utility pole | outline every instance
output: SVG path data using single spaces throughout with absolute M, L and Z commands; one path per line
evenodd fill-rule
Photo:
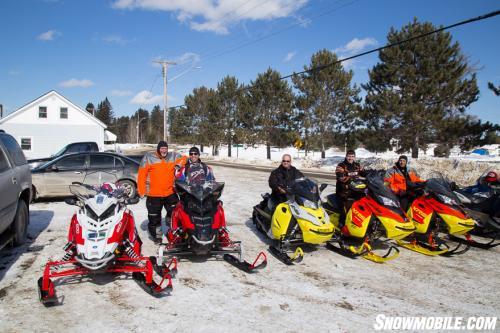
M 164 117 L 163 124 L 164 122 L 163 140 L 168 142 L 169 131 L 168 130 L 168 118 L 167 97 L 167 71 L 168 65 L 176 65 L 176 63 L 172 61 L 168 61 L 160 60 L 153 62 L 158 63 L 162 65 L 162 71 L 164 83 Z

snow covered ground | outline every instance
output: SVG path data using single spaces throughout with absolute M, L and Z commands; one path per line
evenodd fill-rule
M 30 243 L 18 249 L 5 249 L 0 252 L 0 332 L 89 332 L 94 331 L 161 332 L 372 332 L 376 315 L 399 316 L 500 316 L 499 265 L 499 248 L 488 251 L 473 249 L 462 255 L 450 258 L 440 257 L 427 257 L 401 248 L 400 257 L 386 264 L 376 264 L 363 259 L 348 259 L 323 248 L 307 251 L 303 262 L 291 267 L 285 266 L 266 251 L 266 239 L 258 234 L 251 221 L 252 206 L 260 201 L 260 193 L 267 191 L 268 173 L 230 168 L 214 167 L 216 178 L 227 183 L 222 197 L 230 231 L 233 238 L 244 242 L 247 260 L 251 260 L 262 250 L 268 254 L 268 267 L 253 275 L 245 274 L 223 261 L 181 261 L 172 296 L 156 299 L 147 294 L 129 276 L 110 277 L 100 276 L 90 279 L 58 281 L 56 287 L 63 305 L 47 309 L 38 302 L 36 283 L 48 258 L 62 257 L 70 216 L 75 208 L 60 201 L 37 202 L 31 206 Z M 130 208 L 134 211 L 139 231 L 144 241 L 143 254 L 153 255 L 157 248 L 146 236 L 147 214 L 144 201 Z

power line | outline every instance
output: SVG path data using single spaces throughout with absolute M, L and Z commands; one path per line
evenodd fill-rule
M 426 37 L 433 34 L 459 26 L 483 20 L 494 17 L 500 14 L 500 9 L 480 16 L 461 21 L 460 22 L 436 29 L 432 31 L 408 38 L 404 40 L 393 43 L 377 48 L 351 56 L 344 58 L 338 60 L 327 64 L 315 67 L 299 72 L 295 72 L 291 74 L 281 77 L 280 80 L 283 80 L 299 75 L 316 71 L 320 71 L 327 68 L 339 63 L 356 58 L 379 51 L 406 43 L 414 40 Z M 255 86 L 246 86 L 240 89 L 243 91 L 253 88 Z M 185 107 L 184 103 L 183 105 L 174 106 L 173 108 Z

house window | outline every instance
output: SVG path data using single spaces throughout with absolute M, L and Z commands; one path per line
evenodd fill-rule
M 60 108 L 60 118 L 63 119 L 68 119 L 68 109 L 66 108 Z
M 47 107 L 41 107 L 43 106 L 39 107 L 39 118 L 47 118 Z
M 21 146 L 22 150 L 29 151 L 31 151 L 31 138 L 21 138 Z

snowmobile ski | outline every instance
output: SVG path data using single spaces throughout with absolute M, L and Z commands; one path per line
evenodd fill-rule
M 168 274 L 173 278 L 176 276 L 177 272 L 177 264 L 178 262 L 176 257 L 172 257 L 168 265 L 164 263 L 161 265 L 158 264 L 157 259 L 155 256 L 150 256 L 149 258 L 153 266 L 154 270 L 158 275 L 162 277 Z
M 397 240 L 397 244 L 402 247 L 428 256 L 434 256 L 441 255 L 449 251 L 447 250 L 449 249 L 436 249 L 434 250 L 420 245 L 416 242 L 409 242 L 401 240 Z
M 58 301 L 55 291 L 54 284 L 51 279 L 47 279 L 48 283 L 48 284 L 47 288 L 42 288 L 42 285 L 44 281 L 43 277 L 38 278 L 38 293 L 40 302 L 45 306 L 49 307 L 55 305 L 59 302 Z
M 171 276 L 167 274 L 163 276 L 161 281 L 158 285 L 152 278 L 150 283 L 148 283 L 145 275 L 139 272 L 134 272 L 132 275 L 133 279 L 137 282 L 139 286 L 143 289 L 149 294 L 157 298 L 170 294 L 173 290 Z M 161 287 L 165 280 L 168 281 L 166 287 Z
M 454 241 L 458 242 L 462 244 L 467 244 L 470 246 L 478 248 L 487 250 L 495 247 L 500 245 L 500 242 L 495 242 L 497 241 L 497 237 L 496 236 L 491 238 L 489 242 L 483 243 L 477 241 L 477 240 L 473 239 L 471 235 L 467 234 L 465 235 L 466 239 L 461 238 L 453 235 L 449 235 L 449 238 Z
M 245 260 L 241 260 L 234 255 L 227 253 L 223 255 L 223 259 L 227 262 L 239 269 L 244 271 L 248 273 L 252 273 L 259 269 L 264 269 L 267 265 L 267 257 L 264 252 L 260 252 L 252 264 L 251 264 Z M 258 259 L 263 258 L 260 260 Z
M 278 259 L 287 265 L 292 265 L 296 263 L 300 263 L 302 260 L 304 255 L 303 250 L 299 247 L 297 247 L 292 257 L 289 256 L 286 252 L 279 249 L 272 245 L 269 246 L 269 251 Z
M 377 263 L 384 263 L 392 260 L 397 258 L 398 257 L 400 253 L 398 248 L 394 246 L 390 246 L 389 250 L 382 256 L 379 255 L 371 251 L 361 256 L 363 257 L 363 258 L 371 261 Z M 394 251 L 392 255 L 390 254 Z

